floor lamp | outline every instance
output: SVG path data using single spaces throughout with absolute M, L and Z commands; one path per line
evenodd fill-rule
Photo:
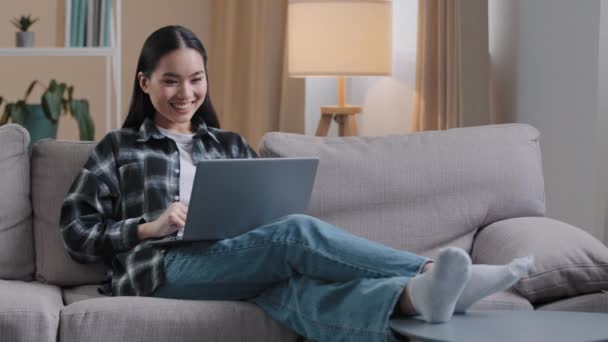
M 316 135 L 327 135 L 332 119 L 339 123 L 339 136 L 358 135 L 355 114 L 362 112 L 362 107 L 348 105 L 346 99 L 346 76 L 384 76 L 392 74 L 392 2 L 388 0 L 290 0 L 288 7 L 288 68 L 290 77 L 328 76 L 338 77 L 338 105 L 321 106 L 321 116 Z

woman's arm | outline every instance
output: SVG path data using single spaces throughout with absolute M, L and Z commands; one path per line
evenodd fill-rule
M 138 225 L 138 231 L 137 229 L 138 238 L 139 240 L 143 240 L 153 238 L 155 237 L 154 232 L 154 228 L 152 223 L 145 223 Z
M 247 142 L 242 136 L 237 135 L 238 139 L 237 145 L 236 154 L 233 158 L 258 158 L 258 154 L 257 153 Z
M 73 183 L 62 205 L 60 222 L 63 241 L 68 253 L 77 261 L 84 263 L 90 263 L 108 260 L 115 254 L 126 251 L 132 248 L 139 242 L 138 229 L 139 224 L 146 222 L 141 218 L 131 218 L 124 220 L 115 220 L 113 213 L 117 212 L 118 199 L 120 198 L 114 149 L 117 145 L 110 133 L 97 145 L 92 154 Z
M 166 236 L 176 231 L 185 226 L 188 208 L 183 204 L 179 202 L 173 202 L 164 212 L 162 215 L 152 222 L 140 224 L 137 229 L 138 238 L 141 240 L 152 238 L 158 238 Z

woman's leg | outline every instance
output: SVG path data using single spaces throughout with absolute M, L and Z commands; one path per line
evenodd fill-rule
M 381 278 L 362 278 L 340 283 L 320 280 L 301 275 L 296 275 L 266 290 L 250 301 L 255 303 L 276 320 L 286 325 L 300 334 L 318 341 L 387 341 L 390 333 L 388 326 L 389 319 L 397 303 L 407 297 L 409 291 L 413 305 L 427 322 L 445 322 L 451 317 L 457 300 L 470 274 L 470 259 L 464 250 L 457 248 L 446 248 L 439 253 L 436 264 L 430 271 L 412 277 L 400 276 Z
M 211 299 L 246 299 L 254 297 L 269 287 L 300 274 L 318 280 L 332 282 L 346 282 L 362 278 L 411 277 L 418 274 L 428 259 L 414 254 L 393 249 L 371 241 L 357 237 L 323 221 L 304 215 L 290 215 L 235 238 L 218 241 L 210 246 L 195 244 L 174 247 L 168 251 L 165 257 L 165 284 L 153 295 L 161 297 Z
M 387 342 L 391 333 L 388 324 L 392 311 L 403 289 L 410 279 L 409 277 L 373 278 L 363 278 L 341 283 L 323 281 L 302 275 L 296 275 L 266 290 L 256 297 L 249 300 L 260 307 L 275 320 L 282 323 L 301 335 L 319 342 L 331 341 L 372 342 Z
M 321 341 L 353 340 L 370 341 L 385 341 L 389 333 L 388 320 L 396 305 L 404 296 L 406 284 L 418 285 L 411 300 L 417 310 L 432 319 L 443 311 L 451 316 L 453 305 L 464 284 L 452 277 L 468 272 L 469 264 L 440 267 L 441 261 L 432 269 L 445 271 L 418 275 L 429 259 L 397 250 L 349 234 L 325 222 L 303 215 L 293 215 L 276 221 L 233 239 L 219 241 L 209 246 L 194 244 L 174 248 L 165 255 L 165 283 L 154 293 L 155 297 L 218 300 L 249 300 L 258 304 L 272 316 L 303 335 Z M 428 307 L 421 304 L 420 298 L 432 304 Z M 291 308 L 287 311 L 280 311 L 277 307 Z M 466 257 L 464 261 L 471 263 L 465 252 L 461 251 Z M 438 260 L 458 260 L 453 258 L 443 258 Z

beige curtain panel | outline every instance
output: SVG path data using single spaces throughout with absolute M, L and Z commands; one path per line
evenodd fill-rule
M 488 40 L 488 0 L 419 0 L 417 47 L 416 80 L 410 131 L 438 130 L 459 127 L 482 125 L 491 123 L 489 78 L 490 66 Z
M 211 42 L 209 50 L 209 64 L 210 92 L 220 119 L 222 128 L 237 132 L 245 137 L 251 146 L 255 148 L 264 134 L 270 131 L 278 131 L 304 133 L 304 79 L 287 79 L 285 48 L 287 8 L 287 0 L 211 0 Z

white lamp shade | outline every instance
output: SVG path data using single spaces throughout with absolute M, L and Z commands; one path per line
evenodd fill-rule
M 392 4 L 390 0 L 290 0 L 288 8 L 288 65 L 289 75 L 293 77 L 316 76 L 357 76 L 390 75 L 392 71 Z

